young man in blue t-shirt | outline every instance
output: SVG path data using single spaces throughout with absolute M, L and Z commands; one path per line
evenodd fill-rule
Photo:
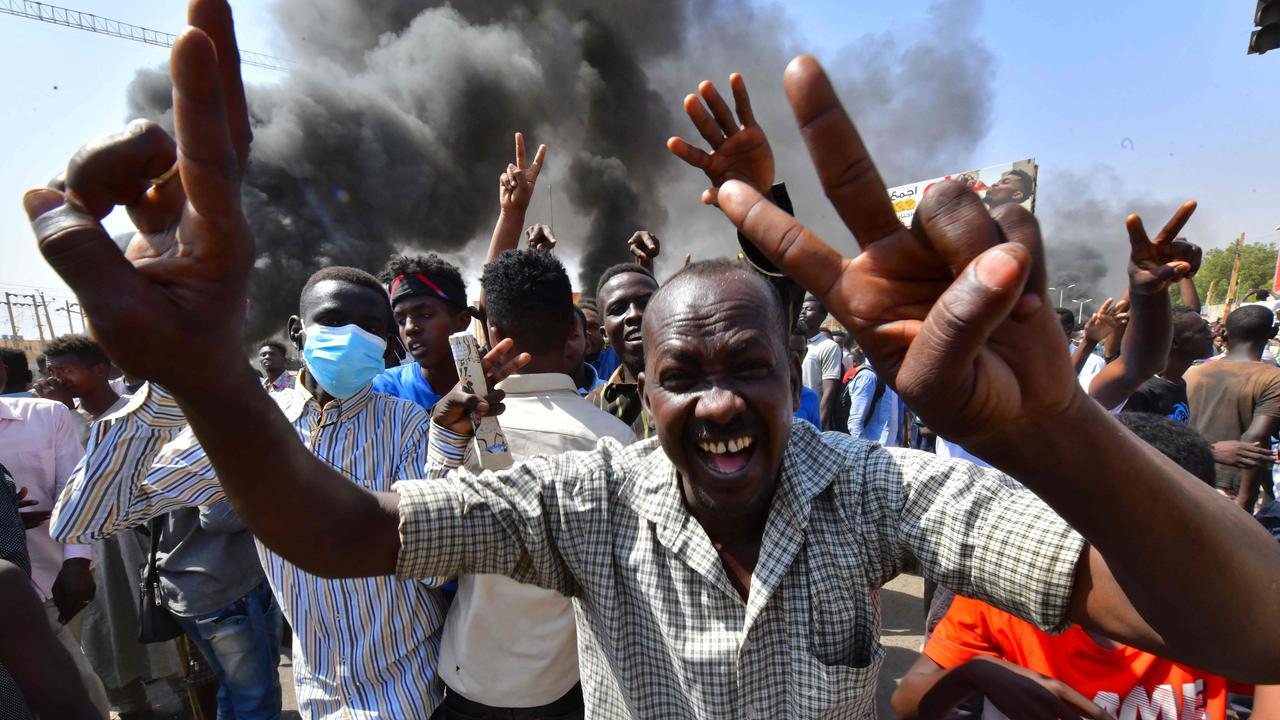
M 473 314 L 467 305 L 465 285 L 457 267 L 432 252 L 427 256 L 393 257 L 382 272 L 382 279 L 389 288 L 394 315 L 401 340 L 414 363 L 389 368 L 373 379 L 373 391 L 412 401 L 430 412 L 441 396 L 449 391 L 458 380 L 456 368 L 448 340 L 450 335 L 468 329 Z

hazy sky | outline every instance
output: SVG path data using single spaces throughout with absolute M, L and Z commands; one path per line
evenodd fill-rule
M 1104 177 L 1126 197 L 1198 198 L 1201 207 L 1185 234 L 1205 247 L 1221 246 L 1245 231 L 1249 240 L 1280 241 L 1280 177 L 1275 129 L 1280 113 L 1280 54 L 1246 56 L 1254 0 L 1132 0 L 1128 2 L 1033 3 L 987 0 L 978 33 L 995 61 L 995 103 L 989 110 L 991 129 L 966 166 L 975 168 L 1034 155 L 1041 169 L 1042 186 L 1063 174 Z M 0 291 L 30 292 L 37 287 L 58 298 L 71 295 L 38 255 L 19 201 L 25 189 L 48 181 L 84 141 L 120 128 L 125 118 L 124 91 L 136 68 L 164 62 L 168 50 L 0 14 L 0 80 L 10 100 L 0 118 L 0 131 L 8 141 L 0 187 Z M 920 23 L 925 3 L 848 0 L 801 0 L 784 4 L 801 46 L 832 62 L 843 45 L 868 33 Z M 73 8 L 160 30 L 179 32 L 185 21 L 185 3 L 167 0 L 63 0 Z M 282 52 L 264 3 L 235 2 L 241 48 L 269 53 Z M 263 84 L 280 78 L 276 72 L 245 67 L 246 80 Z M 26 335 L 35 336 L 28 317 L 19 321 Z M 8 319 L 0 312 L 0 332 L 10 333 Z M 54 317 L 60 332 L 66 317 Z

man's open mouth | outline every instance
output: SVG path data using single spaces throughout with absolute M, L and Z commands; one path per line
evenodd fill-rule
M 697 455 L 704 465 L 717 474 L 732 475 L 741 472 L 749 463 L 755 454 L 758 444 L 755 438 L 749 434 L 717 440 L 701 440 L 696 443 Z

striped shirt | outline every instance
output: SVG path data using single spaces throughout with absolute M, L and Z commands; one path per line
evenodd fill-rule
M 903 569 L 905 556 L 914 555 L 929 577 L 968 596 L 983 599 L 1047 629 L 1063 629 L 1084 540 L 1035 495 L 1001 473 L 915 451 L 889 449 L 836 432 L 820 433 L 806 422 L 794 420 L 746 602 L 735 590 L 710 539 L 683 502 L 676 471 L 656 439 L 625 446 L 607 437 L 593 450 L 526 459 L 501 472 L 476 475 L 456 468 L 437 480 L 398 482 L 401 544 L 397 572 L 402 577 L 463 573 L 497 573 L 559 591 L 574 600 L 586 718 L 743 719 L 788 717 L 862 720 L 876 717 L 875 690 L 885 651 L 880 643 L 880 588 Z M 461 463 L 466 439 L 433 426 L 429 478 Z
M 293 666 L 298 702 L 303 718 L 370 720 L 377 718 L 428 719 L 442 698 L 436 670 L 446 604 L 440 591 L 424 583 L 384 577 L 356 579 L 324 579 L 306 573 L 259 543 L 258 552 L 270 585 L 294 631 Z M 171 395 L 148 384 L 121 411 L 93 424 L 88 453 L 56 506 L 51 532 L 57 537 L 88 541 L 100 538 L 176 508 L 209 505 L 224 497 L 212 466 Z M 272 395 L 309 450 L 357 484 L 374 491 L 388 491 L 395 480 L 421 476 L 425 466 L 429 420 L 424 411 L 409 402 L 373 393 L 368 386 L 349 398 L 331 401 L 323 408 L 300 386 Z

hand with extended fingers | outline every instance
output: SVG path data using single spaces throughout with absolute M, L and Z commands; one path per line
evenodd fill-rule
M 1126 221 L 1131 247 L 1128 269 L 1131 294 L 1152 294 L 1166 291 L 1169 286 L 1184 278 L 1193 278 L 1200 268 L 1202 251 L 1197 245 L 1176 237 L 1191 217 L 1197 206 L 1195 201 L 1188 201 L 1178 209 L 1154 239 L 1149 239 L 1140 217 L 1131 214 Z
M 1128 301 L 1123 299 L 1117 302 L 1112 298 L 1107 298 L 1101 307 L 1084 323 L 1085 340 L 1095 345 L 1108 337 L 1128 322 Z
M 170 66 L 176 143 L 154 124 L 134 123 L 125 133 L 85 147 L 74 156 L 66 172 L 65 191 L 49 188 L 29 191 L 23 199 L 42 253 L 78 296 L 104 350 L 129 374 L 156 381 L 176 391 L 197 391 L 211 372 L 241 364 L 242 321 L 254 243 L 240 206 L 240 186 L 247 159 L 251 135 L 230 8 L 224 0 L 196 0 L 189 5 L 189 27 L 173 45 Z M 141 231 L 125 257 L 99 222 L 117 205 L 125 205 Z M 171 362 L 174 347 L 182 347 L 189 361 Z
M 669 138 L 667 146 L 672 153 L 688 164 L 704 171 L 713 187 L 704 192 L 702 198 L 704 203 L 713 204 L 717 188 L 731 180 L 745 182 L 759 192 L 766 194 L 774 181 L 774 158 L 765 133 L 754 118 L 744 80 L 741 74 L 730 75 L 730 85 L 734 98 L 737 114 L 737 120 L 711 81 L 704 81 L 699 84 L 698 95 L 690 94 L 685 98 L 684 109 L 697 130 L 710 147 L 710 151 L 703 150 L 678 137 Z
M 545 144 L 539 146 L 531 165 L 527 163 L 524 135 L 518 131 L 515 135 L 515 164 L 508 164 L 506 171 L 499 177 L 499 198 L 501 211 L 505 213 L 519 213 L 522 217 L 531 202 L 536 183 L 542 168 L 547 148 Z
M 818 61 L 803 55 L 787 66 L 785 89 L 828 198 L 863 250 L 857 258 L 844 258 L 818 236 L 768 201 L 752 183 L 729 181 L 720 187 L 716 199 L 723 212 L 769 259 L 816 296 L 851 331 L 876 368 L 931 428 L 977 452 L 1027 421 L 1051 417 L 1077 402 L 1087 401 L 1073 375 L 1055 312 L 1045 298 L 1045 261 L 1038 223 L 1026 209 L 1009 203 L 990 213 L 975 192 L 955 181 L 936 184 L 921 205 L 910 229 L 899 222 L 874 163 Z

